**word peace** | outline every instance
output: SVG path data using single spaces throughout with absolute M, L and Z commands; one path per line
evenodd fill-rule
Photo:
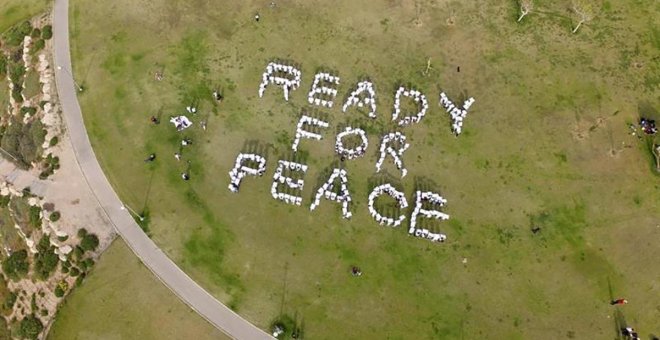
M 278 160 L 271 188 L 271 194 L 274 199 L 298 206 L 302 205 L 302 193 L 307 165 L 287 160 Z M 415 194 L 415 205 L 410 217 L 409 234 L 436 242 L 446 241 L 446 235 L 417 227 L 418 217 L 447 220 L 450 216 L 438 210 L 448 202 L 435 192 L 417 190 Z M 392 119 L 400 128 L 421 122 L 429 108 L 428 98 L 420 91 L 400 86 L 395 93 Z M 342 217 L 349 219 L 352 215 L 350 208 L 352 199 L 348 187 L 348 172 L 341 168 L 334 168 L 324 183 L 317 190 L 309 210 L 313 210 L 319 206 L 322 198 L 342 204 Z M 300 85 L 302 72 L 294 66 L 271 62 L 266 66 L 259 89 L 259 96 L 262 98 L 267 88 L 272 85 L 282 88 L 284 99 L 288 101 L 290 92 L 296 90 Z M 394 199 L 401 210 L 408 207 L 408 202 L 402 192 L 389 183 L 375 186 L 368 197 L 368 207 L 370 215 L 381 225 L 399 227 L 407 217 L 403 215 L 388 216 L 376 209 L 375 202 L 380 196 L 387 195 Z M 382 138 L 379 149 L 380 157 L 374 166 L 379 173 L 385 160 L 389 155 L 403 178 L 408 174 L 401 156 L 410 146 L 406 141 L 406 136 L 400 131 L 386 133 Z M 266 170 L 266 157 L 252 153 L 238 153 L 233 169 L 229 173 L 230 178 L 229 191 L 238 192 L 243 178 L 247 176 L 262 176 Z M 336 136 L 335 151 L 341 158 L 350 160 L 364 156 L 368 147 L 367 133 L 361 128 L 347 127 Z M 310 105 L 332 108 L 337 95 L 340 78 L 336 75 L 325 72 L 316 73 L 307 99 Z M 357 83 L 342 105 L 342 111 L 347 112 L 351 107 L 368 108 L 369 118 L 376 118 L 377 103 L 374 84 L 367 80 Z M 322 140 L 321 130 L 329 127 L 329 123 L 320 118 L 303 113 L 297 124 L 292 149 L 295 153 L 302 139 Z M 452 117 L 452 132 L 459 135 L 468 110 L 474 102 L 473 98 L 467 99 L 460 108 L 451 102 L 445 93 L 440 93 L 440 103 Z M 361 141 L 356 145 L 347 148 L 345 140 L 352 136 Z M 401 104 L 406 99 L 413 109 L 403 112 Z

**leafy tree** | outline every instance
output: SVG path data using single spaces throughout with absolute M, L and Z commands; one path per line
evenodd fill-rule
M 35 257 L 35 271 L 39 279 L 44 280 L 48 279 L 55 270 L 59 262 L 59 257 L 54 253 L 55 247 L 50 244 L 49 236 L 43 236 L 40 241 L 37 247 L 38 251 L 37 255 Z
M 33 53 L 35 53 L 41 50 L 45 47 L 45 41 L 42 39 L 37 39 L 33 44 L 31 51 Z
M 32 30 L 31 37 L 35 39 L 41 37 L 41 30 L 39 28 L 35 28 Z
M 51 25 L 47 25 L 43 27 L 42 33 L 42 37 L 44 40 L 48 40 L 52 38 L 53 34 Z
M 54 295 L 59 298 L 63 297 L 65 293 L 65 291 L 58 285 L 55 289 L 54 291 Z
M 42 331 L 43 331 L 44 327 L 40 320 L 33 314 L 22 319 L 19 325 L 18 336 L 24 339 L 36 339 Z
M 24 249 L 15 252 L 5 259 L 2 264 L 2 268 L 5 274 L 11 279 L 16 281 L 27 274 L 29 267 L 28 256 L 27 251 Z
M 94 234 L 86 234 L 83 238 L 80 244 L 80 246 L 85 252 L 88 251 L 95 251 L 99 244 L 99 240 L 97 236 Z
M 88 232 L 87 231 L 85 228 L 82 228 L 77 231 L 77 236 L 82 239 L 83 238 L 87 235 Z
M 37 206 L 30 206 L 29 211 L 29 223 L 32 227 L 36 228 L 40 228 L 42 224 L 41 213 L 41 208 Z

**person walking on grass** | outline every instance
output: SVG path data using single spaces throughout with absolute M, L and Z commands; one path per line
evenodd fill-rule
M 623 305 L 628 303 L 629 302 L 625 299 L 621 298 L 622 299 L 616 299 L 611 301 L 610 304 L 613 305 Z

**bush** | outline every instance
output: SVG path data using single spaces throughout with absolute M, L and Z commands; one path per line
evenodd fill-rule
M 34 228 L 40 228 L 42 224 L 41 213 L 41 208 L 37 206 L 30 206 L 29 209 L 29 224 Z
M 55 288 L 54 292 L 55 296 L 59 298 L 63 297 L 65 292 L 64 291 L 59 285 Z
M 37 52 L 41 50 L 45 47 L 45 42 L 43 39 L 39 39 L 35 41 L 32 47 L 31 53 L 33 53 Z
M 5 35 L 5 41 L 7 45 L 14 47 L 19 46 L 23 41 L 24 37 L 30 35 L 32 32 L 32 26 L 29 21 L 25 21 L 19 25 L 12 27 Z M 51 28 L 51 37 L 52 35 L 52 26 Z
M 82 257 L 84 253 L 84 251 L 80 246 L 76 246 L 73 250 L 72 253 L 72 257 L 77 260 L 80 260 Z
M 12 98 L 16 103 L 22 103 L 23 101 L 22 92 L 22 88 L 20 84 L 14 83 L 14 87 L 12 89 L 12 94 L 11 92 Z
M 22 63 L 15 63 L 8 68 L 9 76 L 10 80 L 14 83 L 14 90 L 18 89 L 22 89 L 23 78 L 26 72 L 25 68 Z
M 12 280 L 16 281 L 26 275 L 29 269 L 29 266 L 27 250 L 23 249 L 15 252 L 5 259 L 2 264 L 2 268 L 5 274 Z
M 40 320 L 33 314 L 25 317 L 20 323 L 17 335 L 21 338 L 33 339 L 37 339 L 40 333 L 43 331 L 44 327 Z
M 41 312 L 41 316 L 45 316 L 44 317 L 49 315 L 49 313 L 47 309 L 42 309 Z
M 49 146 L 52 147 L 56 146 L 57 145 L 59 141 L 58 136 L 55 136 L 51 138 L 49 142 Z
M 76 276 L 80 275 L 80 270 L 76 267 L 72 267 L 69 274 L 73 277 L 78 277 Z
M 55 222 L 59 220 L 61 216 L 61 215 L 59 211 L 55 211 L 50 214 L 49 218 L 51 222 Z
M 70 271 L 71 270 L 67 267 L 63 266 L 61 268 L 61 272 L 65 274 L 69 273 Z
M 42 37 L 44 40 L 48 40 L 52 38 L 53 33 L 52 32 L 52 27 L 51 25 L 47 25 L 43 27 L 42 33 Z
M 6 310 L 11 310 L 13 307 L 18 297 L 18 295 L 14 292 L 9 292 L 3 304 L 3 305 Z
M 7 71 L 8 61 L 5 55 L 1 53 L 0 54 L 0 76 L 4 77 L 6 75 Z
M 59 258 L 57 254 L 54 253 L 55 247 L 50 245 L 50 241 L 48 236 L 43 236 L 37 246 L 38 252 L 35 256 L 35 271 L 39 279 L 44 280 L 48 279 L 50 276 L 56 269 L 59 262 Z
M 99 240 L 97 236 L 94 234 L 86 234 L 83 238 L 80 244 L 80 246 L 85 252 L 90 251 L 95 251 L 99 244 Z
M 26 115 L 26 114 L 31 116 L 36 114 L 37 110 L 35 107 L 24 106 L 26 107 L 21 107 L 20 112 L 22 113 L 20 114 Z
M 81 275 L 77 277 L 76 282 L 75 281 L 76 286 L 78 286 L 82 285 L 84 279 L 84 275 Z
M 83 238 L 88 234 L 87 230 L 84 228 L 82 228 L 77 231 L 77 236 L 82 239 Z
M 65 236 L 58 236 L 57 238 L 59 242 L 66 242 L 64 241 L 68 240 L 69 236 L 67 235 L 63 235 Z
M 41 37 L 41 30 L 39 28 L 35 28 L 32 30 L 31 37 L 35 39 Z
M 0 195 L 0 207 L 6 207 L 9 203 L 11 199 L 11 196 L 9 195 L 5 195 L 7 196 Z

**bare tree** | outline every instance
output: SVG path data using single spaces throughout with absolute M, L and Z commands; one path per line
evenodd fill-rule
M 527 15 L 533 10 L 534 5 L 533 0 L 520 0 L 519 2 L 520 10 L 521 14 L 517 21 L 518 22 L 519 22 Z
M 588 0 L 574 0 L 572 8 L 574 12 L 578 15 L 579 19 L 577 26 L 573 29 L 572 33 L 576 33 L 583 23 L 590 21 L 593 17 L 594 13 L 593 12 L 593 8 L 591 2 Z

